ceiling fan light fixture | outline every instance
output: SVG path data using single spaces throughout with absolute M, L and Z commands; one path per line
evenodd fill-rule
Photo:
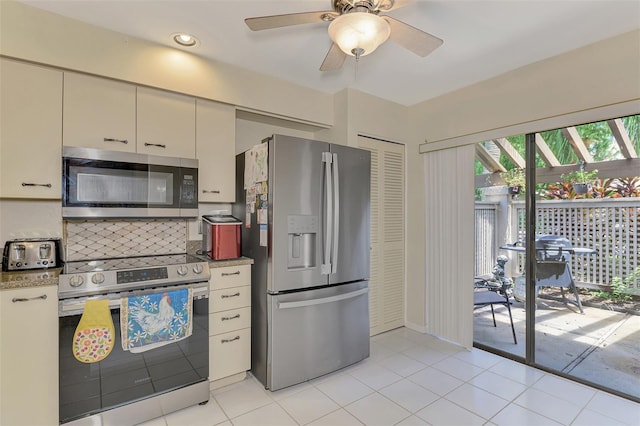
M 371 53 L 389 38 L 390 32 L 390 25 L 386 20 L 376 14 L 365 12 L 353 12 L 341 15 L 334 19 L 329 26 L 328 31 L 331 40 L 338 45 L 345 54 L 358 57 L 367 55 Z

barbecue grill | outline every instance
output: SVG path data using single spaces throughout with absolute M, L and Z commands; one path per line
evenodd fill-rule
M 571 254 L 574 250 L 569 240 L 563 237 L 552 235 L 547 235 L 537 238 L 535 242 L 536 252 L 536 287 L 560 287 L 562 296 L 564 302 L 575 304 L 579 309 L 581 313 L 584 313 L 572 275 L 570 266 Z M 575 297 L 575 302 L 567 299 L 565 295 L 565 288 L 571 290 Z

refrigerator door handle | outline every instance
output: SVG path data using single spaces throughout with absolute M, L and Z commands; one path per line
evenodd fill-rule
M 338 246 L 339 228 L 339 178 L 338 155 L 333 152 L 333 191 L 334 195 L 333 216 L 333 247 L 331 261 L 331 273 L 334 274 L 337 272 Z
M 324 257 L 320 272 L 321 274 L 326 275 L 330 274 L 332 269 L 331 264 L 331 258 L 333 219 L 333 200 L 332 195 L 333 191 L 332 170 L 331 164 L 333 160 L 333 155 L 329 152 L 322 152 L 322 160 L 324 164 L 325 174 L 325 186 L 324 213 L 326 220 L 326 227 L 324 231 Z
M 323 298 L 292 302 L 278 302 L 278 309 L 287 309 L 294 308 L 305 307 L 335 302 L 354 298 L 360 296 L 369 292 L 369 287 L 365 288 L 348 293 L 340 295 L 332 296 Z

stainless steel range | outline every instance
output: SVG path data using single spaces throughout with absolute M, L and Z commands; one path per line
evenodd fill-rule
M 66 263 L 59 282 L 59 356 L 60 423 L 111 425 L 136 424 L 199 403 L 206 403 L 209 399 L 208 366 L 209 362 L 208 301 L 210 273 L 208 263 L 190 255 L 182 254 L 119 259 L 97 260 Z M 192 333 L 182 340 L 137 353 L 122 348 L 120 309 L 121 300 L 138 296 L 150 296 L 182 289 L 191 289 Z M 72 349 L 75 334 L 87 300 L 108 299 L 111 317 L 114 325 L 116 341 L 110 354 L 101 361 L 90 363 L 79 362 L 74 356 Z

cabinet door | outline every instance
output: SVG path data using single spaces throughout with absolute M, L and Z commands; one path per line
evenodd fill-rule
M 137 87 L 137 152 L 153 155 L 190 158 L 195 158 L 195 98 L 177 94 L 141 87 Z
M 58 332 L 57 309 L 57 286 L 48 286 L 0 291 L 0 347 L 3 351 L 0 355 L 0 425 L 55 425 L 59 424 L 58 413 Z
M 0 122 L 0 197 L 57 199 L 61 199 L 61 149 L 62 127 L 62 72 L 0 58 L 0 108 L 2 112 Z
M 101 78 L 94 77 L 68 72 L 64 72 L 64 81 L 63 144 L 67 146 L 83 147 L 132 152 L 136 150 L 136 86 Z
M 251 332 L 250 328 L 246 328 L 228 333 L 216 335 L 210 338 L 211 344 L 209 359 L 210 373 L 210 380 L 213 381 L 249 370 L 251 367 Z
M 199 161 L 199 202 L 235 202 L 235 107 L 198 99 L 196 103 L 196 154 Z

